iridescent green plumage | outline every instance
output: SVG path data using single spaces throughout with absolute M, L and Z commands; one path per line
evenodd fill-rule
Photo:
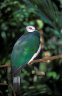
M 37 51 L 39 47 L 40 43 L 40 35 L 38 31 L 33 31 L 35 32 L 30 32 L 26 33 L 18 39 L 13 48 L 12 55 L 11 53 L 11 58 L 12 66 L 15 66 L 17 68 L 21 67 L 29 62 L 29 61 L 32 57 Z

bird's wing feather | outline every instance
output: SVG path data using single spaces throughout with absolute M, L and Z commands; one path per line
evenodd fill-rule
M 34 36 L 30 34 L 31 35 L 25 35 L 20 38 L 15 44 L 12 52 L 11 57 L 12 64 L 18 68 L 19 67 L 27 63 L 28 63 L 28 62 L 37 51 L 39 47 L 40 41 L 39 39 L 41 38 L 38 38 L 35 34 Z M 28 36 L 28 37 L 27 38 L 27 36 Z

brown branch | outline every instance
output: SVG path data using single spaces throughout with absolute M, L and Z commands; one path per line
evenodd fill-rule
M 44 35 L 42 30 L 39 30 L 40 34 L 40 42 L 42 50 L 44 47 L 44 36 L 42 35 Z
M 37 59 L 32 61 L 27 65 L 30 65 L 34 63 L 42 62 L 46 62 L 46 64 L 49 59 L 50 61 L 53 60 L 57 59 L 62 58 L 62 54 L 58 55 L 49 57 L 51 56 L 47 57 L 49 56 L 45 57 L 41 58 L 43 59 Z M 21 66 L 12 74 L 15 75 L 21 70 Z
M 8 84 L 6 83 L 0 83 L 1 86 L 8 86 Z
M 10 85 L 9 85 L 13 92 L 13 96 L 16 96 L 15 90 L 14 89 L 11 83 Z
M 0 65 L 0 68 L 5 68 L 10 67 L 10 64 L 6 64 L 4 65 Z
M 44 57 L 41 59 L 34 60 L 29 63 L 30 64 L 41 62 L 48 62 L 46 61 L 51 60 L 49 61 L 57 59 L 62 58 L 62 54 L 58 55 L 49 57 Z

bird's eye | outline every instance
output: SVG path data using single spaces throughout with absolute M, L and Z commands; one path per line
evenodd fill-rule
M 28 28 L 32 30 L 32 27 L 30 27 Z
M 33 26 L 27 26 L 26 29 L 28 32 L 34 32 L 35 31 L 35 27 Z

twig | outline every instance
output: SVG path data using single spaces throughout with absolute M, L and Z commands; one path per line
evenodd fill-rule
M 41 30 L 39 30 L 40 34 L 40 40 L 42 50 L 44 47 L 44 35 L 43 37 L 44 33 L 43 35 L 44 32 Z
M 0 83 L 0 85 L 4 86 L 8 86 L 8 84 L 6 83 Z
M 45 62 L 49 60 L 53 60 L 57 59 L 62 58 L 62 54 L 58 55 L 49 57 L 44 57 L 41 59 L 34 60 L 29 63 L 30 64 L 41 62 Z
M 62 58 L 62 54 L 58 55 L 49 57 L 44 57 L 41 59 L 39 59 L 31 61 L 28 65 L 30 65 L 34 63 L 43 62 L 48 62 L 46 61 L 51 60 L 49 61 L 57 59 Z M 13 71 L 13 75 L 16 75 L 21 69 L 21 65 L 14 73 Z
M 0 65 L 0 68 L 3 68 L 10 67 L 10 64 L 6 64 L 4 65 Z
M 13 92 L 13 96 L 16 96 L 15 90 L 14 89 L 11 83 L 10 85 L 9 85 Z

